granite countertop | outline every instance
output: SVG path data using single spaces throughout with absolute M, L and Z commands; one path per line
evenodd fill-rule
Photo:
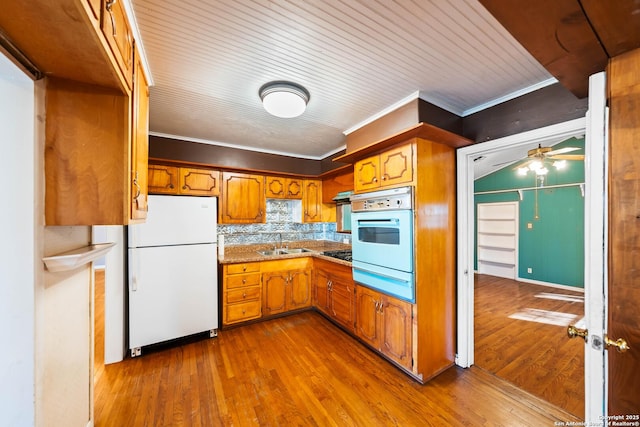
M 310 250 L 309 252 L 287 254 L 269 255 L 261 255 L 258 251 L 274 249 L 274 244 L 227 245 L 224 249 L 224 254 L 218 254 L 218 263 L 223 264 L 269 261 L 312 256 L 328 260 L 351 267 L 351 262 L 341 260 L 331 257 L 321 255 L 322 251 L 345 250 L 351 250 L 351 245 L 333 241 L 323 240 L 306 240 L 302 241 L 284 242 L 283 245 L 286 245 L 289 249 L 302 248 Z

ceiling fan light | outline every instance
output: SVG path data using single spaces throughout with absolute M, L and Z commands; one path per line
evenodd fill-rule
M 567 161 L 565 160 L 556 160 L 558 161 L 554 161 L 553 165 L 557 170 L 561 170 L 566 168 L 567 164 Z
M 542 167 L 535 170 L 537 176 L 543 176 L 547 174 L 548 173 L 548 169 L 546 167 Z
M 532 161 L 529 166 L 529 169 L 533 171 L 536 171 L 542 168 L 542 162 L 535 160 L 536 161 Z
M 309 94 L 306 89 L 299 85 L 288 82 L 272 82 L 266 84 L 260 88 L 259 93 L 261 99 L 265 110 L 276 117 L 287 118 L 291 118 L 299 116 L 305 111 L 309 98 Z
M 526 176 L 529 170 L 529 168 L 525 166 L 526 167 L 519 167 L 517 170 L 518 175 L 522 176 Z

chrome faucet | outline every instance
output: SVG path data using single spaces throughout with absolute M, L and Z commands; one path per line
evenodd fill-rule
M 279 249 L 285 248 L 286 249 L 288 245 L 287 246 L 283 246 L 282 232 L 279 232 L 278 235 L 278 245 L 275 245 L 274 243 L 274 250 Z

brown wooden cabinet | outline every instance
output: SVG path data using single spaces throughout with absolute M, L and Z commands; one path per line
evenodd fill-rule
M 222 321 L 223 325 L 230 325 L 251 320 L 260 318 L 262 314 L 261 310 L 262 306 L 262 286 L 260 268 L 260 263 L 242 263 L 240 264 L 229 264 L 223 266 L 223 278 L 222 283 L 223 288 Z
M 260 175 L 246 174 L 231 172 L 222 172 L 222 179 L 221 197 L 219 209 L 219 223 L 260 223 L 265 222 L 265 212 L 266 202 L 264 188 L 264 176 Z
M 355 162 L 354 181 L 355 191 L 372 190 L 365 184 L 378 185 L 372 178 L 387 175 L 381 186 L 414 186 L 414 252 L 415 302 L 412 306 L 412 332 L 406 341 L 404 331 L 407 327 L 405 308 L 407 303 L 391 304 L 389 299 L 380 299 L 380 295 L 363 287 L 357 287 L 357 333 L 360 338 L 406 369 L 418 381 L 425 382 L 453 365 L 455 357 L 455 209 L 455 148 L 445 141 L 463 143 L 464 139 L 437 128 L 427 127 L 423 131 L 430 139 L 416 137 L 403 141 L 390 138 L 394 143 L 383 142 L 379 144 L 386 151 L 372 151 L 371 147 L 364 147 L 360 158 L 357 151 L 351 153 L 345 158 Z M 410 369 L 403 348 L 411 342 L 413 363 Z M 397 319 L 390 324 L 384 324 L 389 317 Z M 390 336 L 387 331 L 398 331 Z M 436 142 L 441 138 L 445 143 Z M 379 152 L 377 156 L 370 155 Z
M 215 170 L 195 168 L 183 168 L 181 167 L 179 171 L 179 184 L 178 188 L 179 194 L 185 195 L 208 196 L 219 196 L 220 192 L 220 172 Z
M 411 371 L 413 366 L 412 355 L 412 315 L 413 305 L 409 303 L 362 286 L 357 285 L 356 290 L 356 333 L 359 338 L 402 367 Z
M 215 170 L 200 168 L 182 167 L 157 164 L 149 164 L 148 179 L 149 193 L 156 194 L 188 195 L 199 196 L 218 196 L 220 193 L 220 172 Z
M 179 167 L 174 166 L 151 164 L 148 165 L 148 190 L 149 194 L 178 194 Z
M 266 198 L 302 199 L 303 189 L 302 181 L 301 179 L 267 176 L 265 187 Z
M 268 316 L 310 307 L 312 302 L 311 283 L 311 258 L 295 258 L 293 259 L 263 262 L 262 264 L 263 300 L 263 315 Z
M 146 218 L 148 209 L 147 201 L 148 191 L 148 150 L 149 106 L 149 93 L 148 82 L 137 49 L 134 58 L 134 65 L 132 105 L 132 121 L 133 125 L 132 130 L 132 176 L 131 180 L 132 186 L 130 193 L 132 198 L 131 203 L 131 218 L 134 220 L 141 220 Z
M 0 25 L 5 36 L 19 47 L 22 54 L 33 62 L 46 77 L 40 86 L 45 92 L 44 110 L 40 116 L 44 118 L 45 170 L 45 225 L 123 225 L 144 220 L 146 213 L 146 155 L 147 91 L 139 60 L 134 68 L 134 40 L 122 2 L 91 0 L 61 0 L 54 2 L 39 0 L 27 2 L 11 0 L 3 3 Z M 140 75 L 138 86 L 133 86 L 134 74 Z
M 322 180 L 304 180 L 303 183 L 304 186 L 303 191 L 303 222 L 322 222 Z
M 402 146 L 388 150 L 380 154 L 363 159 L 356 162 L 354 168 L 354 186 L 356 192 L 365 192 L 383 188 L 387 188 L 410 184 L 412 183 L 414 178 L 413 163 L 413 153 L 412 144 L 407 144 Z
M 316 308 L 325 314 L 331 319 L 337 322 L 353 333 L 355 329 L 355 286 L 352 277 L 351 268 L 333 262 L 316 259 L 314 262 L 314 304 Z
M 133 71 L 133 37 L 124 6 L 122 1 L 112 0 L 106 0 L 103 2 L 102 21 L 102 30 L 105 38 L 122 73 L 125 77 L 127 84 L 131 87 Z

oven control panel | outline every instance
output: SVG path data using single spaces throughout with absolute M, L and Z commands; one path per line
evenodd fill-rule
M 412 209 L 412 198 L 413 194 L 412 187 L 404 187 L 396 189 L 384 190 L 368 193 L 364 193 L 351 196 L 352 210 L 354 212 L 364 211 L 387 210 L 408 209 Z

